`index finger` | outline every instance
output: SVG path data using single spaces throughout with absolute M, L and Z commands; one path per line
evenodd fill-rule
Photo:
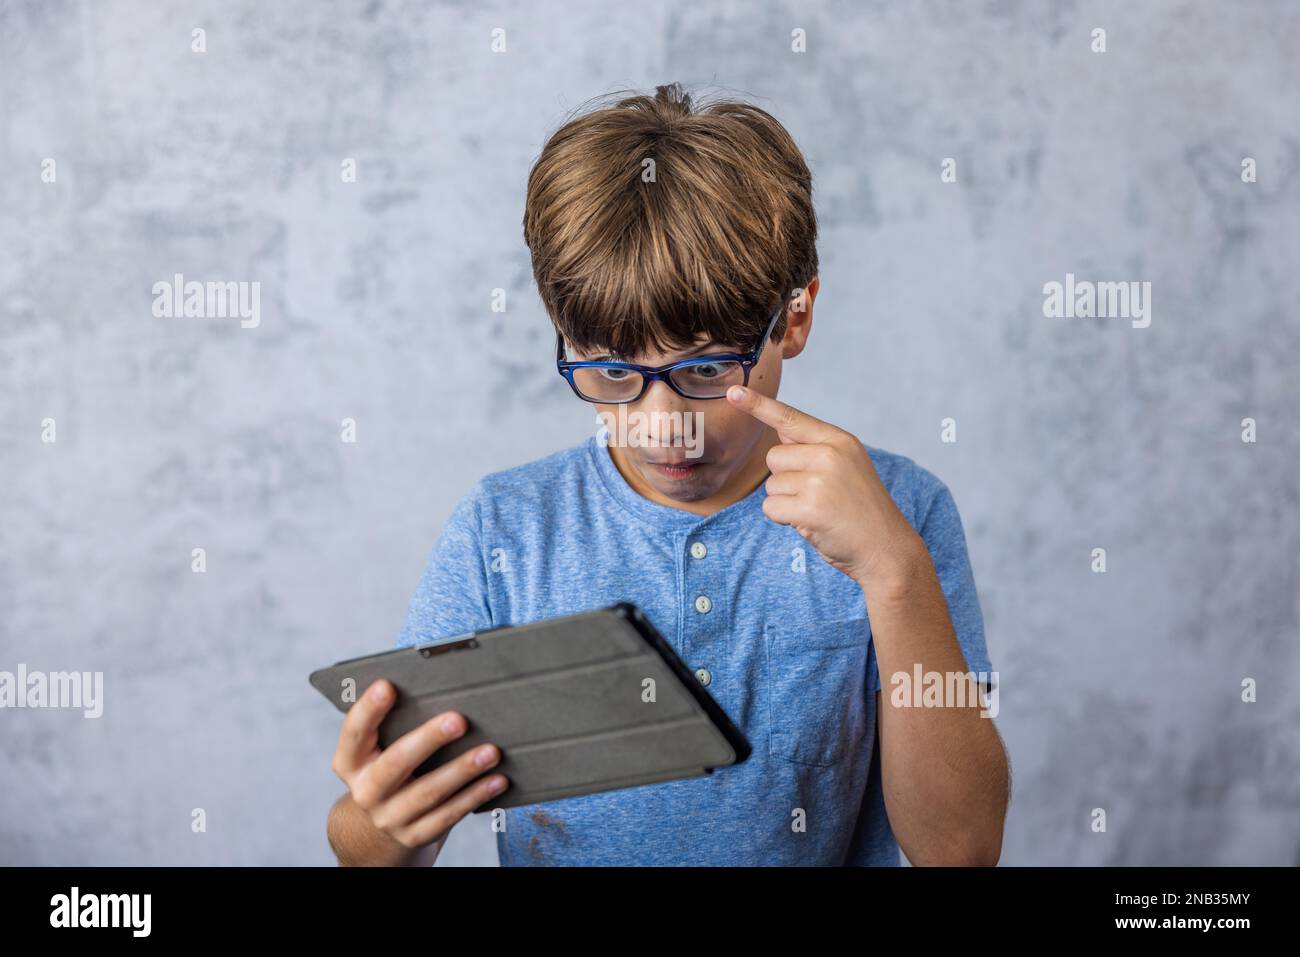
M 784 443 L 814 443 L 827 441 L 840 431 L 835 427 L 776 399 L 763 395 L 751 388 L 733 385 L 727 392 L 726 397 L 733 405 L 775 429 Z
M 352 773 L 364 766 L 373 752 L 377 749 L 378 731 L 383 719 L 393 705 L 396 697 L 391 683 L 383 679 L 379 679 L 369 686 L 361 696 L 346 713 L 342 725 L 335 760 L 336 770 L 341 773 Z

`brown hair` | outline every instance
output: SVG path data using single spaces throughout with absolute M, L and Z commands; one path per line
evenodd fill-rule
M 529 176 L 523 226 L 540 295 L 556 327 L 578 348 L 631 356 L 653 347 L 665 350 L 691 347 L 700 334 L 750 349 L 781 302 L 817 275 L 816 227 L 810 171 L 792 137 L 772 115 L 750 104 L 727 99 L 694 109 L 689 95 L 674 83 L 568 120 L 549 138 Z M 654 181 L 643 181 L 643 160 L 653 159 Z M 784 315 L 772 332 L 774 342 L 785 333 Z

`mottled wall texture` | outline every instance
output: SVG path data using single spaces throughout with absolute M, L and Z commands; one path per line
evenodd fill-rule
M 0 23 L 0 669 L 103 672 L 103 715 L 35 707 L 0 710 L 0 861 L 7 864 L 332 864 L 323 823 L 342 786 L 330 768 L 339 716 L 306 682 L 315 667 L 392 646 L 428 551 L 454 502 L 481 475 L 580 441 L 595 425 L 549 364 L 553 340 L 520 233 L 526 173 L 547 135 L 589 98 L 678 80 L 698 95 L 740 94 L 780 117 L 804 149 L 815 178 L 823 281 L 811 347 L 787 367 L 783 398 L 935 471 L 952 489 L 963 516 L 1001 692 L 999 723 L 1015 773 L 1003 864 L 1293 864 L 1300 861 L 1300 706 L 1297 368 L 1300 364 L 1300 5 L 1289 2 L 910 2 L 758 3 L 82 2 L 4 0 Z M 260 283 L 256 320 L 158 318 L 153 285 L 174 278 Z M 1044 285 L 1072 281 L 1149 283 L 1145 318 L 1048 317 Z M 457 827 L 440 863 L 497 863 L 493 837 L 482 817 Z

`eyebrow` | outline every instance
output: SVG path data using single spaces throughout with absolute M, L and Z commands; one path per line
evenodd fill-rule
M 686 354 L 680 356 L 669 363 L 695 357 L 708 352 L 734 352 L 735 348 L 714 342 L 708 342 L 694 348 Z M 610 351 L 593 357 L 592 361 L 610 361 L 631 363 L 630 359 L 619 353 Z

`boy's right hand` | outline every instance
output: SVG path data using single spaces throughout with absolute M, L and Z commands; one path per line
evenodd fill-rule
M 394 859 L 405 859 L 424 846 L 442 841 L 454 825 L 488 799 L 496 796 L 509 785 L 503 774 L 480 777 L 500 761 L 500 751 L 495 745 L 484 744 L 413 780 L 410 774 L 439 748 L 460 737 L 467 729 L 467 722 L 459 712 L 448 711 L 431 718 L 381 750 L 378 745 L 378 728 L 397 698 L 392 684 L 382 679 L 373 683 L 345 715 L 332 767 L 347 786 L 353 802 L 363 811 L 370 825 L 388 841 Z

